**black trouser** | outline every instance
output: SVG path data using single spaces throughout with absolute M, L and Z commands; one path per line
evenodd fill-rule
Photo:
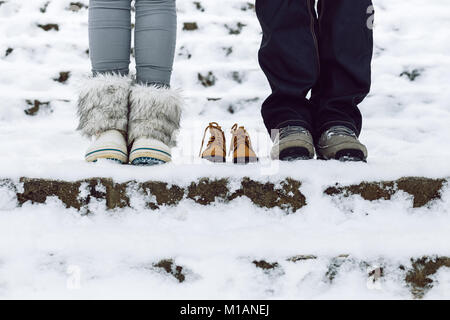
M 361 130 L 362 120 L 358 106 L 369 92 L 371 81 L 371 63 L 373 48 L 373 36 L 371 27 L 373 8 L 370 0 L 318 0 L 318 17 L 315 10 L 315 0 L 256 0 L 256 12 L 263 30 L 263 38 L 259 56 L 259 62 L 271 85 L 272 93 L 262 105 L 262 115 L 268 131 L 290 125 L 299 125 L 308 129 L 317 137 L 332 126 L 341 125 L 349 127 L 359 135 Z M 311 99 L 305 98 L 311 89 Z

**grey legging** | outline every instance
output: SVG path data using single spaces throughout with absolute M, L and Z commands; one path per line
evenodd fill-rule
M 176 29 L 177 25 L 175 0 L 136 0 L 135 49 L 137 76 L 137 82 L 145 84 L 159 84 L 170 85 L 176 38 Z M 125 76 L 129 71 L 131 44 L 131 0 L 90 0 L 89 11 L 89 36 L 90 54 L 92 65 L 93 74 L 104 73 L 117 73 Z

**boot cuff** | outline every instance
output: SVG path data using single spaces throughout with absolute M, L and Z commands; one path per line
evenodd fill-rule
M 180 91 L 158 86 L 134 85 L 131 90 L 130 99 L 130 108 L 128 132 L 128 141 L 131 145 L 135 139 L 143 137 L 159 140 L 170 147 L 176 146 L 175 134 L 180 126 L 180 121 L 182 110 L 182 99 Z
M 79 91 L 78 108 L 79 124 L 78 128 L 84 136 L 90 137 L 98 135 L 105 131 L 115 129 L 123 132 L 127 131 L 129 94 L 131 85 L 131 80 L 129 77 L 112 74 L 106 74 L 87 78 Z

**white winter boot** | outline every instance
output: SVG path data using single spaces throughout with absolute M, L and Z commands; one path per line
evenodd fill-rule
M 150 165 L 163 164 L 171 161 L 171 151 L 169 147 L 165 144 L 159 140 L 143 137 L 135 140 L 131 149 L 129 157 L 129 162 L 134 165 Z
M 86 161 L 93 162 L 101 158 L 108 158 L 123 163 L 128 163 L 127 145 L 125 137 L 128 125 L 129 101 L 129 97 L 131 85 L 131 79 L 127 77 L 117 75 L 109 74 L 107 75 L 99 75 L 89 78 L 80 92 L 78 103 L 79 124 L 78 128 L 84 136 L 96 139 L 87 151 L 85 157 Z
M 106 159 L 113 160 L 119 162 L 123 164 L 128 162 L 127 144 L 123 134 L 117 130 L 108 130 L 99 135 L 98 137 L 88 149 L 85 156 L 86 161 L 90 162 L 94 162 L 100 159 Z
M 131 90 L 130 99 L 130 111 L 128 129 L 128 142 L 131 147 L 129 162 L 134 165 L 152 165 L 165 163 L 171 161 L 171 153 L 170 148 L 176 146 L 175 137 L 175 132 L 180 128 L 180 123 L 182 99 L 179 92 L 165 87 L 138 85 L 134 85 Z

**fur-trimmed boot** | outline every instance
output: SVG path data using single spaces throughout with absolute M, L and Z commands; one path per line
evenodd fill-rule
M 130 109 L 128 129 L 128 142 L 131 147 L 129 157 L 129 162 L 134 165 L 153 165 L 166 163 L 171 161 L 171 147 L 176 146 L 175 135 L 180 126 L 180 122 L 182 106 L 182 98 L 179 91 L 164 87 L 152 85 L 150 86 L 137 84 L 132 87 L 130 97 Z
M 99 75 L 87 79 L 83 87 L 80 91 L 78 106 L 79 124 L 78 128 L 85 137 L 96 138 L 87 151 L 85 157 L 86 161 L 90 162 L 94 162 L 102 158 L 114 160 L 123 163 L 127 163 L 128 159 L 127 144 L 125 139 L 127 130 L 129 108 L 128 108 L 131 83 L 131 79 L 124 76 L 109 74 L 104 75 Z

